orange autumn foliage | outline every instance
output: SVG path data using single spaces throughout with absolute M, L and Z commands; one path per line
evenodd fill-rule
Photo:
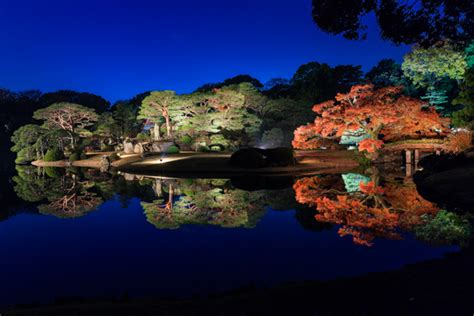
M 385 238 L 393 239 L 400 238 L 395 229 L 398 224 L 399 215 L 389 208 L 381 206 L 368 206 L 363 200 L 343 195 L 338 195 L 333 199 L 325 197 L 316 199 L 317 210 L 319 213 L 314 217 L 319 221 L 343 225 L 338 233 L 342 236 L 352 234 L 354 243 L 371 246 L 373 239 L 377 236 L 381 236 Z
M 382 148 L 384 142 L 380 140 L 371 139 L 369 138 L 370 139 L 365 139 L 359 142 L 358 147 L 359 152 L 366 151 L 369 153 L 373 153 L 377 151 Z
M 389 239 L 397 239 L 401 238 L 398 232 L 398 228 L 411 229 L 418 225 L 422 225 L 426 214 L 434 216 L 440 210 L 437 206 L 425 200 L 419 195 L 413 182 L 408 181 L 407 183 L 389 182 L 381 186 L 374 180 L 366 183 L 361 181 L 359 185 L 360 192 L 344 192 L 331 186 L 327 178 L 315 177 L 299 178 L 294 185 L 296 200 L 300 203 L 315 207 L 318 213 L 314 216 L 317 221 L 341 225 L 338 232 L 341 237 L 348 235 L 352 236 L 353 242 L 359 245 L 371 246 L 376 237 L 381 237 Z
M 332 139 L 337 142 L 345 132 L 362 130 L 371 137 L 372 142 L 368 141 L 364 142 L 360 150 L 374 151 L 380 148 L 383 142 L 410 139 L 418 139 L 424 137 L 441 137 L 447 135 L 449 131 L 449 119 L 440 117 L 432 107 L 428 107 L 425 101 L 401 95 L 402 87 L 388 87 L 377 89 L 372 85 L 358 85 L 351 88 L 350 92 L 345 94 L 337 94 L 334 100 L 327 101 L 313 106 L 313 110 L 317 115 L 314 122 L 297 128 L 294 134 L 293 147 L 300 149 L 316 149 L 320 147 L 320 139 Z
M 384 189 L 383 191 L 382 187 L 376 185 L 374 181 L 371 181 L 366 183 L 362 182 L 359 183 L 359 187 L 361 192 L 366 194 L 369 195 L 379 195 L 384 194 Z
M 428 201 L 421 197 L 416 188 L 416 185 L 412 182 L 402 184 L 392 183 L 384 184 L 385 194 L 385 198 L 392 207 L 400 212 L 400 226 L 405 229 L 410 229 L 418 225 L 422 225 L 424 222 L 424 217 L 427 215 L 435 216 L 439 212 L 439 208 L 433 203 Z
M 448 136 L 445 143 L 445 151 L 451 153 L 458 153 L 463 151 L 467 149 L 472 146 L 473 135 L 472 131 L 465 130 L 461 130 L 449 135 Z

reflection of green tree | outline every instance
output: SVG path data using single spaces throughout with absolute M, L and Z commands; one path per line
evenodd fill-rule
M 62 169 L 46 170 L 28 166 L 17 166 L 18 175 L 13 178 L 15 185 L 14 189 L 18 196 L 23 199 L 30 202 L 40 202 L 45 201 L 45 203 L 39 205 L 38 210 L 42 213 L 64 218 L 75 217 L 82 216 L 98 207 L 102 203 L 102 199 L 95 193 L 90 191 L 94 186 L 94 182 L 84 181 L 80 181 L 76 174 L 64 173 Z
M 149 201 L 153 200 L 155 197 L 152 187 L 152 181 L 148 179 L 137 181 L 127 181 L 124 177 L 117 175 L 113 175 L 106 173 L 102 173 L 98 170 L 94 169 L 94 170 L 91 169 L 84 173 L 84 178 L 95 183 L 94 187 L 104 200 L 110 200 L 116 198 L 120 201 L 121 207 L 125 208 L 128 207 L 129 203 L 132 198 L 139 198 L 140 200 Z
M 229 180 L 219 180 L 200 179 L 196 180 L 180 180 L 173 184 L 163 185 L 157 184 L 160 180 L 154 185 L 155 189 L 161 187 L 162 192 L 156 192 L 158 197 L 162 197 L 150 203 L 145 202 L 141 203 L 148 221 L 158 228 L 174 229 L 186 224 L 213 225 L 224 227 L 254 227 L 263 215 L 267 204 L 264 191 L 249 192 L 231 188 Z
M 69 190 L 65 195 L 54 200 L 47 204 L 38 205 L 38 209 L 42 214 L 51 215 L 62 218 L 67 218 L 80 217 L 94 210 L 102 203 L 102 199 L 95 194 L 85 191 L 74 192 Z
M 60 183 L 54 179 L 44 175 L 40 170 L 34 167 L 28 166 L 18 166 L 17 164 L 16 168 L 17 172 L 17 176 L 13 176 L 14 186 L 14 191 L 16 192 L 17 196 L 26 201 L 31 202 L 38 202 L 48 198 L 48 196 L 56 191 L 56 186 Z
M 433 217 L 426 217 L 426 224 L 418 226 L 415 230 L 416 237 L 420 239 L 436 245 L 446 245 L 457 244 L 464 245 L 468 242 L 472 229 L 469 221 L 454 213 L 442 210 Z

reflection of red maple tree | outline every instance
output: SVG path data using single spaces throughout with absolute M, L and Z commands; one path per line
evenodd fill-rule
M 314 122 L 300 127 L 294 133 L 293 147 L 301 149 L 315 149 L 321 147 L 321 139 L 331 139 L 338 140 L 345 132 L 361 130 L 368 135 L 370 140 L 362 141 L 359 147 L 360 151 L 374 152 L 382 147 L 383 142 L 407 139 L 418 139 L 424 137 L 434 137 L 447 135 L 448 131 L 449 119 L 441 118 L 432 107 L 427 107 L 426 102 L 406 96 L 401 95 L 402 87 L 387 87 L 379 89 L 374 89 L 373 85 L 358 85 L 351 88 L 350 92 L 346 94 L 339 94 L 332 100 L 315 105 L 312 110 L 318 114 Z
M 375 237 L 383 237 L 389 239 L 400 239 L 397 228 L 409 229 L 423 223 L 422 215 L 435 213 L 439 210 L 435 205 L 425 200 L 418 194 L 414 185 L 409 185 L 389 183 L 383 187 L 377 185 L 376 181 L 364 182 L 359 183 L 359 191 L 350 193 L 332 189 L 326 179 L 315 176 L 297 180 L 294 186 L 296 200 L 300 203 L 315 206 L 318 213 L 314 216 L 317 221 L 342 225 L 338 232 L 340 236 L 351 235 L 355 244 L 371 246 Z

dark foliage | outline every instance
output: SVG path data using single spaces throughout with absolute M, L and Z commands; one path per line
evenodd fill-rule
M 362 21 L 364 16 L 369 13 L 375 13 L 382 37 L 397 44 L 407 44 L 420 43 L 427 46 L 431 45 L 441 40 L 448 39 L 458 43 L 464 43 L 472 38 L 474 34 L 474 3 L 469 0 L 454 1 L 450 0 L 427 0 L 412 2 L 389 0 L 356 0 L 352 1 L 336 0 L 312 0 L 313 6 L 312 13 L 314 22 L 324 31 L 336 35 L 342 35 L 346 38 L 352 40 L 365 39 L 367 35 L 367 27 Z
M 236 151 L 238 152 L 233 153 L 230 159 L 230 163 L 232 166 L 244 168 L 261 168 L 266 166 L 266 158 L 262 150 L 257 148 L 246 148 Z
M 110 106 L 110 102 L 109 102 L 100 96 L 85 92 L 80 92 L 69 90 L 60 90 L 58 91 L 44 94 L 40 97 L 39 101 L 42 107 L 46 107 L 52 104 L 57 103 L 73 103 L 82 105 L 94 109 L 99 113 L 105 112 Z
M 215 83 L 208 83 L 203 85 L 195 90 L 194 92 L 209 92 L 213 90 L 213 89 L 217 89 L 225 86 L 234 85 L 238 85 L 238 84 L 247 82 L 252 84 L 255 88 L 260 89 L 264 87 L 264 85 L 257 79 L 249 75 L 238 75 L 233 77 L 232 77 L 225 80 L 221 82 Z
M 254 148 L 247 148 L 241 149 L 236 152 L 231 156 L 230 161 L 230 165 L 243 168 L 261 168 L 265 167 L 286 166 L 295 165 L 295 160 L 293 150 L 290 148 L 279 147 L 281 148 L 266 149 Z

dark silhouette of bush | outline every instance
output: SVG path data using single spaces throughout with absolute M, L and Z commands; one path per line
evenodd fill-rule
M 241 149 L 236 152 L 231 156 L 230 160 L 230 164 L 233 166 L 245 168 L 257 168 L 277 166 L 282 167 L 293 165 L 295 164 L 295 160 L 293 150 L 290 148 L 279 147 L 281 148 L 264 149 L 256 148 L 247 148 Z
M 230 164 L 235 167 L 248 168 L 261 168 L 267 166 L 266 157 L 264 154 L 264 150 L 256 148 L 245 148 L 239 150 L 233 154 L 230 159 Z
M 279 148 L 266 149 L 264 152 L 265 157 L 266 155 L 267 161 L 267 165 L 272 166 L 287 166 L 294 165 L 295 163 L 294 153 L 292 149 L 283 147 L 277 147 Z

